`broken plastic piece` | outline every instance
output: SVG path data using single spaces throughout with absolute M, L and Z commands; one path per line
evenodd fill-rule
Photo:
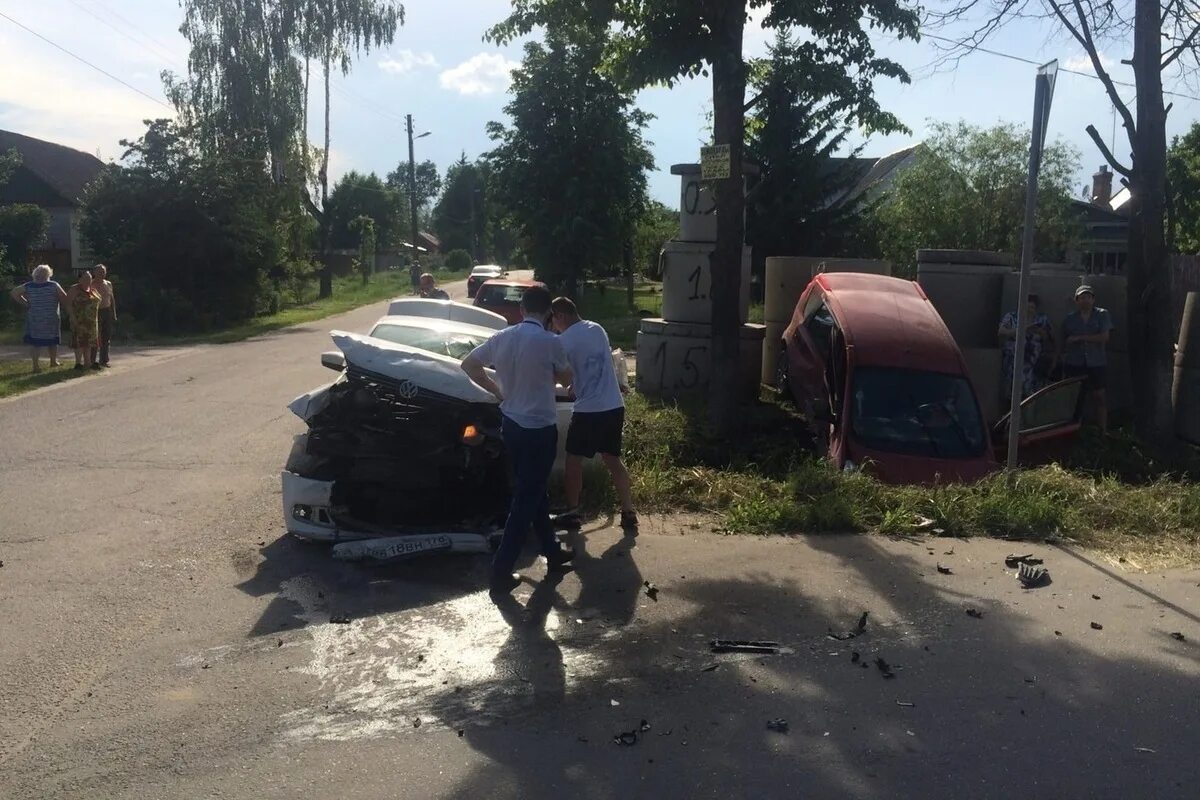
M 1103 625 L 1099 623 L 1095 622 L 1091 622 L 1090 625 L 1092 629 L 1097 630 L 1103 630 Z
M 639 726 L 639 732 L 647 732 L 651 730 L 651 724 L 645 719 L 641 719 Z
M 779 733 L 788 733 L 790 729 L 789 724 L 786 719 L 780 718 L 767 720 L 767 729 Z
M 973 608 L 966 609 L 966 614 L 971 617 L 977 619 L 982 619 L 983 615 L 983 612 Z
M 1009 554 L 1004 560 L 1006 566 L 1010 568 L 1016 568 L 1027 559 L 1033 558 L 1033 554 Z
M 1017 574 L 1018 579 L 1026 589 L 1035 588 L 1047 584 L 1050 578 L 1049 572 L 1044 566 L 1031 566 L 1027 561 L 1020 565 Z
M 943 567 L 939 562 L 936 566 L 937 572 L 941 574 L 949 575 L 953 574 L 952 570 L 948 567 Z
M 656 602 L 657 602 L 659 590 L 654 584 L 647 580 L 648 581 L 644 581 L 645 593 L 649 598 Z
M 902 707 L 911 708 L 915 708 L 915 703 L 904 701 L 896 701 L 896 705 Z
M 1180 632 L 1172 632 L 1170 634 L 1171 638 L 1181 642 L 1186 641 L 1186 637 Z
M 861 657 L 858 651 L 852 651 L 851 656 L 851 663 L 858 663 Z
M 781 647 L 779 643 L 771 641 L 725 640 L 717 639 L 710 642 L 710 651 L 716 653 L 731 653 L 736 652 L 749 653 L 777 654 Z
M 874 662 L 885 679 L 891 679 L 895 677 L 895 674 L 892 670 L 891 666 L 881 657 L 877 657 Z
M 335 615 L 331 616 L 329 622 L 333 624 L 348 624 L 352 621 L 348 615 L 341 614 L 343 615 Z
M 616 734 L 613 739 L 614 743 L 623 746 L 631 746 L 636 744 L 638 740 L 638 730 L 631 730 Z

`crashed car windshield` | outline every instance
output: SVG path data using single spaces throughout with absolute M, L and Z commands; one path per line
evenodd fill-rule
M 939 458 L 963 458 L 976 456 L 983 452 L 987 442 L 979 410 L 971 386 L 964 377 L 924 371 L 877 367 L 861 367 L 856 371 L 852 402 L 852 431 L 863 446 L 881 451 Z
M 371 333 L 372 337 L 449 357 L 461 361 L 473 350 L 486 340 L 486 335 L 443 330 L 418 326 L 392 323 L 381 323 L 375 327 Z

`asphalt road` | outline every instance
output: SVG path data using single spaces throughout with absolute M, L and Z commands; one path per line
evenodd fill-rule
M 873 537 L 758 538 L 717 536 L 701 519 L 649 519 L 636 540 L 601 525 L 574 539 L 581 552 L 576 572 L 552 582 L 533 564 L 512 602 L 496 607 L 483 592 L 484 561 L 444 558 L 374 568 L 331 562 L 325 549 L 288 540 L 280 520 L 278 470 L 301 423 L 284 408 L 293 397 L 331 377 L 317 362 L 330 328 L 364 330 L 381 310 L 376 307 L 237 344 L 170 351 L 0 404 L 0 798 L 673 798 L 784 797 L 1061 798 L 1196 797 L 1199 765 L 1200 570 L 1151 573 L 1061 548 L 1037 547 L 1054 576 L 1052 585 L 1025 593 L 1001 562 L 1011 546 L 998 541 L 894 541 Z M 778 655 L 713 655 L 713 638 L 778 640 Z M 864 634 L 839 642 L 827 634 L 850 631 L 863 610 L 871 612 Z M 636 744 L 615 744 L 614 735 L 636 731 Z M 788 720 L 787 734 L 766 729 L 776 717 Z

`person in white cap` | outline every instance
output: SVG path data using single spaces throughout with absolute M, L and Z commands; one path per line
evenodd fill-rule
M 1062 324 L 1062 334 L 1059 340 L 1059 354 L 1066 377 L 1081 376 L 1085 377 L 1084 388 L 1097 422 L 1102 431 L 1107 432 L 1106 378 L 1107 362 L 1106 348 L 1113 326 L 1110 313 L 1106 309 L 1095 306 L 1095 294 L 1091 286 L 1085 284 L 1078 287 L 1075 293 L 1076 311 L 1067 315 Z

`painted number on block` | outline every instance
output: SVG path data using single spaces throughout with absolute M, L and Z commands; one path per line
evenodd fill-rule
M 702 187 L 700 181 L 689 181 L 686 185 L 684 193 L 684 212 L 689 215 L 708 215 L 715 214 L 716 210 L 715 198 L 710 193 L 706 196 L 701 192 Z
M 692 286 L 692 292 L 687 299 L 691 300 L 704 300 L 708 297 L 700 291 L 701 285 L 702 267 L 698 265 L 688 277 L 688 281 Z

